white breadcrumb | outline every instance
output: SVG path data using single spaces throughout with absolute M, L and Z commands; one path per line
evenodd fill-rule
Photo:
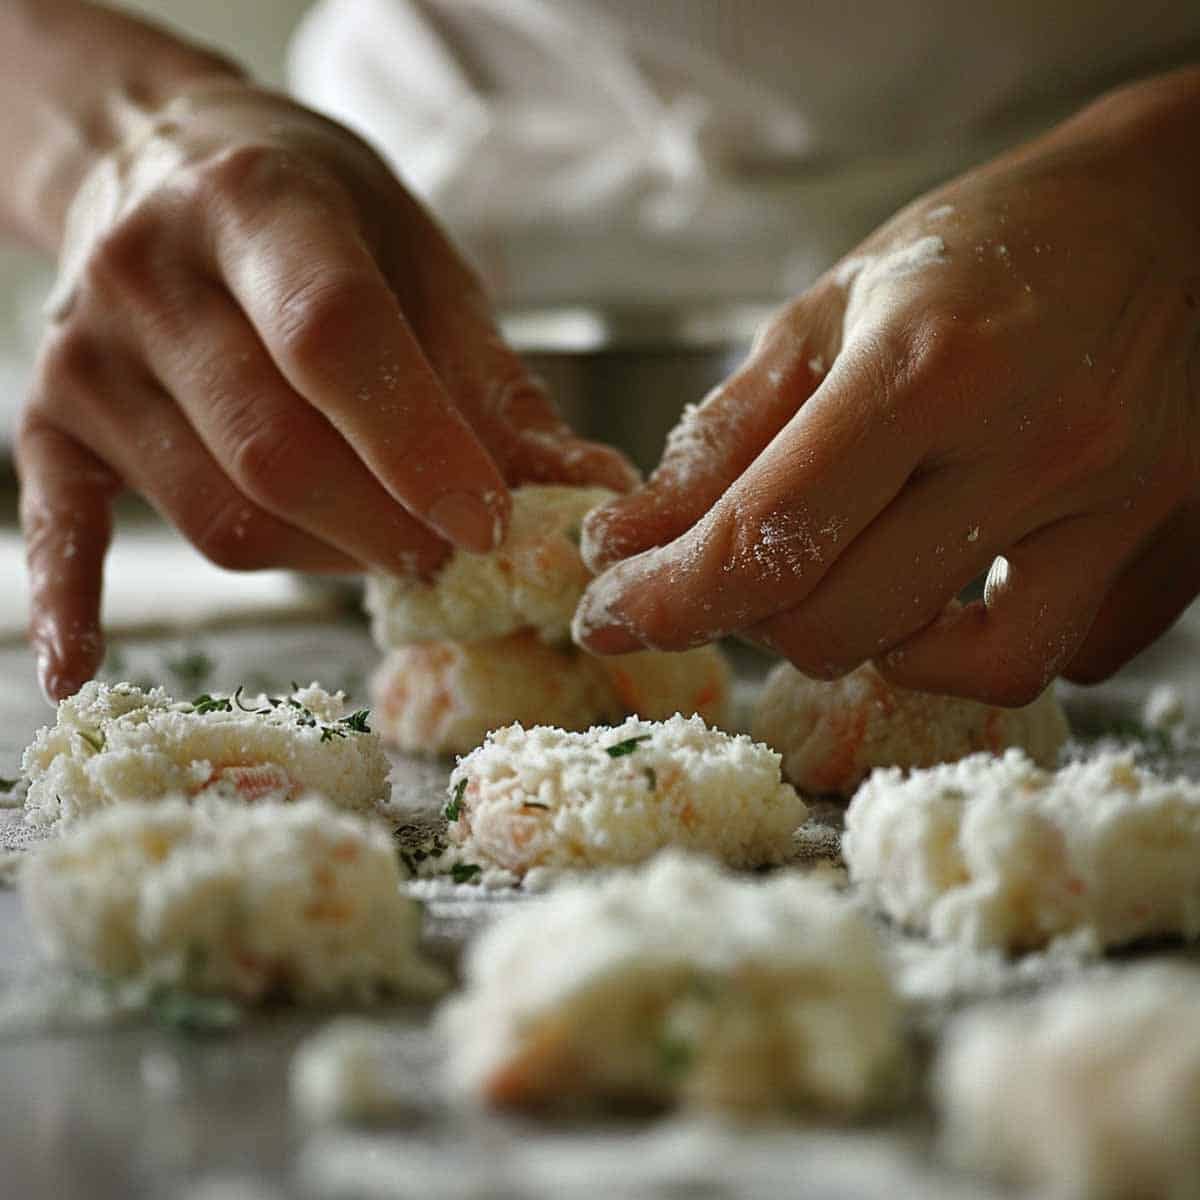
M 406 753 L 422 755 L 466 753 L 479 745 L 490 731 L 514 722 L 527 726 L 548 725 L 575 731 L 626 718 L 631 712 L 651 720 L 696 713 L 714 725 L 726 721 L 731 675 L 722 653 L 714 645 L 679 654 L 648 652 L 601 659 L 573 647 L 550 647 L 528 631 L 488 642 L 439 642 L 418 644 L 390 651 L 371 681 L 374 727 L 383 739 Z
M 457 550 L 431 583 L 374 573 L 367 577 L 366 602 L 376 643 L 385 648 L 398 648 L 413 642 L 436 641 L 474 642 L 495 639 L 523 629 L 533 629 L 547 643 L 567 642 L 574 610 L 591 576 L 579 554 L 581 522 L 588 512 L 614 497 L 606 489 L 548 485 L 515 488 L 509 532 L 502 546 L 484 556 Z
M 522 874 L 537 866 L 574 867 L 633 864 L 671 845 L 708 853 L 734 867 L 783 862 L 793 854 L 793 834 L 808 812 L 795 790 L 780 778 L 778 755 L 766 746 L 707 727 L 701 718 L 675 716 L 661 723 L 629 718 L 623 724 L 576 733 L 553 728 L 510 726 L 493 732 L 483 745 L 459 761 L 449 780 L 448 837 L 462 859 Z
M 784 872 L 759 880 L 730 877 L 710 863 L 669 852 L 642 869 L 559 889 L 548 899 L 532 902 L 488 928 L 466 953 L 464 991 L 443 1006 L 438 1025 L 449 1054 L 448 1079 L 451 1092 L 505 1106 L 543 1106 L 566 1100 L 623 1100 L 741 1110 L 801 1107 L 849 1117 L 890 1098 L 902 1083 L 906 1059 L 898 1009 L 873 931 L 848 900 L 797 873 Z
M 67 823 L 121 802 L 153 802 L 169 794 L 248 800 L 293 798 L 305 791 L 319 792 L 341 808 L 368 809 L 389 796 L 387 777 L 390 767 L 378 736 L 347 725 L 343 695 L 326 693 L 315 683 L 282 699 L 218 697 L 216 711 L 202 711 L 189 702 L 176 702 L 159 687 L 146 692 L 131 684 L 90 682 L 58 706 L 57 724 L 41 729 L 25 752 L 22 765 L 29 782 L 24 815 L 31 824 Z
M 1200 935 L 1200 785 L 1184 779 L 1166 780 L 1136 765 L 1130 753 L 1109 753 L 1050 772 L 1040 770 L 1021 752 L 1012 749 L 1000 758 L 980 754 L 955 763 L 905 774 L 897 769 L 877 770 L 859 790 L 847 810 L 843 853 L 851 878 L 894 923 L 940 940 L 1018 950 L 1038 948 L 1066 934 L 1091 933 L 1099 946 L 1115 946 L 1158 935 Z
M 959 698 L 931 695 L 900 688 L 886 681 L 870 662 L 836 682 L 809 679 L 789 663 L 779 663 L 768 675 L 756 705 L 751 728 L 754 736 L 782 752 L 784 776 L 805 793 L 850 795 L 875 767 L 928 767 L 982 751 L 998 754 L 1011 747 L 1022 749 L 1040 766 L 1053 767 L 1070 730 L 1052 688 L 1027 707 L 1009 710 Z
M 294 1054 L 289 1069 L 289 1088 L 292 1105 L 312 1124 L 371 1121 L 392 1117 L 410 1105 L 417 1085 L 404 1066 L 400 1038 L 385 1026 L 357 1017 L 340 1017 L 303 1041 Z
M 1200 971 L 1161 963 L 1131 969 L 1113 979 L 1072 984 L 1034 1001 L 971 1013 L 952 1028 L 935 1068 L 935 1089 L 944 1122 L 944 1152 L 963 1166 L 978 1169 L 1060 1200 L 1184 1200 L 1200 1193 Z
M 248 806 L 210 798 L 191 803 L 175 796 L 155 805 L 120 804 L 77 825 L 35 851 L 20 876 L 21 896 L 42 952 L 50 960 L 82 971 L 252 1000 L 280 990 L 300 999 L 341 996 L 369 999 L 384 993 L 428 995 L 443 983 L 441 972 L 422 958 L 417 949 L 421 918 L 419 906 L 400 894 L 401 874 L 388 831 L 313 798 Z

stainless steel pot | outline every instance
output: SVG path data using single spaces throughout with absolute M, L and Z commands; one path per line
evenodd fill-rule
M 712 387 L 728 375 L 742 359 L 757 329 L 775 307 L 769 303 L 749 302 L 733 305 L 662 308 L 653 306 L 614 308 L 572 307 L 514 310 L 502 314 L 501 323 L 505 336 L 548 387 L 570 424 L 584 436 L 612 443 L 626 451 L 643 471 L 649 471 L 658 461 L 665 438 L 687 403 L 699 401 Z

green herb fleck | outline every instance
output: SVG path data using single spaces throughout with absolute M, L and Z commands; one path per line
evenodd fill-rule
M 76 730 L 77 736 L 89 746 L 95 754 L 103 751 L 105 747 L 105 735 L 101 730 L 94 731 Z
M 215 665 L 212 659 L 202 651 L 195 650 L 184 654 L 178 658 L 166 660 L 165 666 L 173 674 L 190 690 L 202 686 L 210 677 Z
M 239 1024 L 242 1018 L 242 1011 L 236 1004 L 226 998 L 205 996 L 172 990 L 162 992 L 152 998 L 150 1008 L 152 1015 L 159 1024 L 185 1034 L 208 1034 L 226 1032 Z
M 647 782 L 648 790 L 652 792 L 657 790 L 657 777 L 654 768 L 648 766 L 643 769 L 643 774 Z
M 336 738 L 344 739 L 347 735 L 346 731 L 339 729 L 335 727 L 326 725 L 321 727 L 321 736 L 320 740 L 322 744 L 329 742 Z
M 451 869 L 451 875 L 454 882 L 460 884 L 469 882 L 481 873 L 481 867 L 473 863 L 455 863 Z
M 1100 736 L 1123 740 L 1136 740 L 1163 754 L 1169 753 L 1172 748 L 1171 739 L 1164 730 L 1148 727 L 1135 720 L 1116 720 L 1106 725 L 1100 732 Z
M 664 1034 L 659 1040 L 657 1048 L 660 1069 L 666 1075 L 677 1078 L 688 1071 L 693 1064 L 695 1055 L 694 1047 L 689 1041 L 676 1035 Z
M 241 711 L 256 714 L 270 710 L 254 708 L 250 708 L 244 705 L 241 700 L 242 695 L 245 689 L 245 685 L 239 685 L 233 695 L 233 704 Z
M 522 809 L 532 809 L 549 811 L 550 806 L 540 802 L 527 801 L 522 804 Z
M 577 522 L 567 527 L 563 535 L 577 548 L 581 546 L 582 536 L 582 530 L 581 523 Z
M 371 733 L 368 721 L 370 713 L 368 709 L 362 709 L 340 719 L 339 724 L 346 726 L 349 731 L 356 733 Z
M 9 794 L 16 788 L 21 781 L 20 777 L 11 779 L 0 777 L 0 794 Z
M 445 805 L 444 814 L 447 821 L 453 822 L 458 820 L 461 812 L 461 804 L 467 785 L 467 778 L 461 778 L 455 787 L 452 799 Z
M 216 712 L 233 712 L 233 701 L 228 697 L 215 697 L 205 692 L 191 701 L 192 710 L 200 715 Z
M 650 739 L 651 733 L 633 737 L 605 748 L 606 755 L 614 759 L 624 757 L 633 753 L 640 743 Z

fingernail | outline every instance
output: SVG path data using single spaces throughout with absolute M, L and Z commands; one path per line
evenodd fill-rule
M 503 515 L 499 506 L 491 507 L 478 495 L 456 490 L 441 496 L 428 511 L 427 520 L 438 532 L 457 545 L 477 553 L 487 553 L 496 547 L 503 538 Z
M 572 620 L 572 639 L 576 643 L 600 654 L 618 654 L 644 650 L 646 646 L 627 629 L 615 609 L 621 598 L 622 582 L 615 571 L 611 571 L 593 581 L 583 595 Z

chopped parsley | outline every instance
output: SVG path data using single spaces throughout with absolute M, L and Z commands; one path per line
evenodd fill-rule
M 225 1032 L 239 1024 L 243 1014 L 238 1005 L 224 997 L 206 996 L 167 989 L 153 996 L 150 1003 L 150 1011 L 159 1024 L 185 1034 L 208 1034 Z
M 99 730 L 94 731 L 76 730 L 75 732 L 80 739 L 91 748 L 94 753 L 100 753 L 105 749 L 106 740 L 103 731 Z
M 21 781 L 20 777 L 11 779 L 0 777 L 0 794 L 9 794 L 18 786 Z
M 372 733 L 368 722 L 370 710 L 362 709 L 338 720 L 333 724 L 322 724 L 310 709 L 291 696 L 265 696 L 265 707 L 248 707 L 242 699 L 246 689 L 244 684 L 238 687 L 230 697 L 215 696 L 208 693 L 201 694 L 190 702 L 190 711 L 200 715 L 218 712 L 233 712 L 237 710 L 245 713 L 265 715 L 285 706 L 296 711 L 296 725 L 307 728 L 320 728 L 322 743 L 345 738 L 351 734 Z
M 444 814 L 447 821 L 453 822 L 458 820 L 461 812 L 461 804 L 467 785 L 467 778 L 461 778 L 455 787 L 452 799 L 445 805 Z
M 649 791 L 656 791 L 657 787 L 657 776 L 653 767 L 648 766 L 643 769 L 643 774 L 646 780 Z
M 695 1049 L 691 1042 L 677 1035 L 664 1034 L 658 1041 L 657 1049 L 659 1065 L 662 1072 L 669 1077 L 678 1077 L 687 1072 L 694 1063 Z
M 532 809 L 549 811 L 550 806 L 541 802 L 527 801 L 522 804 L 522 809 Z
M 451 868 L 451 876 L 454 882 L 460 884 L 469 882 L 482 873 L 479 864 L 469 863 L 455 863 Z
M 635 736 L 605 748 L 606 755 L 614 759 L 624 757 L 633 753 L 637 748 L 639 744 L 651 738 L 652 734 L 644 734 Z
M 347 727 L 349 731 L 357 733 L 371 733 L 368 721 L 370 710 L 362 709 L 340 719 L 339 724 Z

